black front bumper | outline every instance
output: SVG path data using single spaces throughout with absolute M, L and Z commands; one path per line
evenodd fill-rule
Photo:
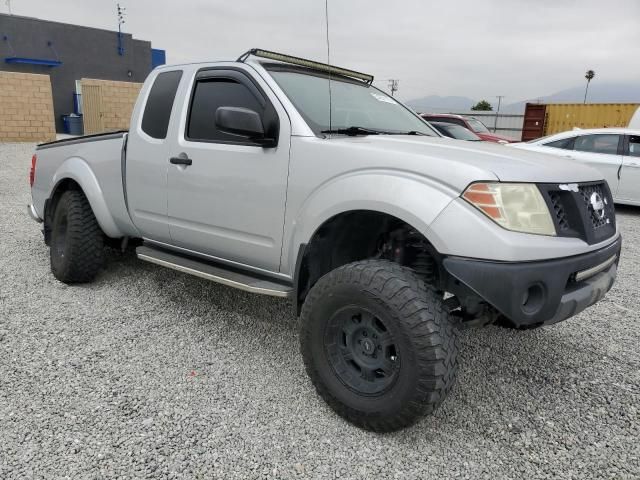
M 465 285 L 485 301 L 490 304 L 517 326 L 556 323 L 575 315 L 604 297 L 615 281 L 621 248 L 622 240 L 619 236 L 613 243 L 599 250 L 580 255 L 552 260 L 524 262 L 497 262 L 457 257 L 448 257 L 443 260 L 443 266 L 450 275 Z M 602 265 L 606 265 L 589 276 L 589 270 Z M 586 278 L 582 278 L 579 272 L 583 272 Z

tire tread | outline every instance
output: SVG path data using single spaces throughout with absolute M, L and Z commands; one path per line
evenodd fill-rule
M 96 276 L 102 267 L 104 256 L 104 235 L 97 221 L 89 203 L 82 191 L 70 190 L 63 193 L 55 209 L 67 208 L 67 236 L 68 254 L 66 258 L 58 268 L 54 263 L 55 249 L 52 241 L 50 251 L 52 272 L 57 279 L 65 283 L 83 283 L 92 281 Z M 54 211 L 54 220 L 57 215 Z M 53 227 L 55 230 L 55 219 Z
M 433 412 L 442 402 L 454 384 L 458 366 L 457 360 L 458 340 L 454 325 L 442 304 L 442 299 L 422 282 L 411 269 L 389 261 L 377 260 L 365 260 L 348 264 L 331 271 L 319 280 L 309 292 L 302 308 L 300 327 L 301 351 L 307 372 L 320 396 L 340 415 L 349 421 L 365 429 L 380 432 L 394 431 L 410 425 L 423 415 Z M 398 313 L 414 349 L 419 369 L 418 380 L 411 397 L 394 415 L 385 417 L 365 413 L 345 405 L 336 398 L 322 380 L 313 360 L 310 346 L 312 341 L 311 312 L 316 302 L 339 284 L 356 284 L 377 301 L 387 303 Z

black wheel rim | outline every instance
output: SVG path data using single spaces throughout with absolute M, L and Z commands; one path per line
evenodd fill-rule
M 55 227 L 54 232 L 55 232 L 53 241 L 56 254 L 60 257 L 64 257 L 66 243 L 67 229 L 68 224 L 66 216 L 62 216 L 58 221 Z
M 393 336 L 381 318 L 364 308 L 356 306 L 349 306 L 339 310 L 330 318 L 325 331 L 324 342 L 328 360 L 336 375 L 344 385 L 353 391 L 361 395 L 373 396 L 383 394 L 391 388 L 397 379 L 401 365 L 399 352 Z

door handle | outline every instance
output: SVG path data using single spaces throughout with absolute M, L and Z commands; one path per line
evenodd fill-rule
M 186 157 L 171 157 L 169 161 L 170 161 L 171 164 L 178 165 L 183 165 L 187 166 L 192 165 L 192 161 L 190 158 Z

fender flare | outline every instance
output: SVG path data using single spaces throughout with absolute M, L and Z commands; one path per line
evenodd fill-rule
M 322 185 L 310 194 L 297 212 L 289 234 L 285 240 L 288 244 L 281 271 L 295 272 L 300 247 L 305 244 L 309 244 L 319 228 L 332 218 L 340 214 L 360 210 L 380 212 L 397 218 L 412 226 L 430 241 L 435 240 L 434 247 L 439 251 L 438 237 L 430 232 L 430 225 L 449 203 L 458 197 L 458 193 L 425 177 L 408 172 L 384 169 L 353 172 L 332 179 Z
M 114 238 L 118 238 L 124 235 L 117 226 L 105 201 L 103 192 L 95 175 L 91 168 L 86 161 L 78 157 L 70 157 L 61 164 L 53 175 L 51 183 L 52 185 L 50 197 L 51 199 L 62 181 L 70 179 L 76 182 L 81 188 L 87 198 L 98 223 L 105 234 L 110 237 Z

